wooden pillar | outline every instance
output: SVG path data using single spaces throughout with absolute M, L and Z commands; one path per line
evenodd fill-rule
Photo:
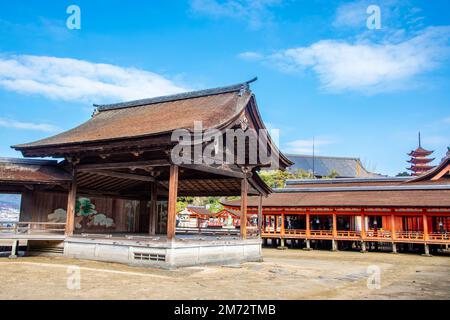
M 152 235 L 156 235 L 157 215 L 158 215 L 157 208 L 157 187 L 156 182 L 151 182 L 150 190 L 151 200 L 150 206 L 149 227 L 149 234 Z
M 424 239 L 426 242 L 429 238 L 428 229 L 428 222 L 426 213 L 426 209 L 423 209 L 423 227 Z
M 336 213 L 333 213 L 332 219 L 333 217 L 332 228 L 332 233 L 333 237 L 337 237 L 337 217 Z
M 171 240 L 175 238 L 176 226 L 176 207 L 177 197 L 178 181 L 178 177 L 179 169 L 177 165 L 171 165 L 170 168 L 169 186 L 168 201 L 168 205 L 167 228 L 167 240 Z
M 258 234 L 260 238 L 263 230 L 263 210 L 262 203 L 263 199 L 262 196 L 259 196 L 258 213 Z
M 361 216 L 361 238 L 363 238 L 363 240 L 366 236 L 366 230 L 365 225 L 366 227 L 365 220 L 365 216 L 364 211 L 362 211 Z
M 391 214 L 391 228 L 392 236 L 392 240 L 396 240 L 397 236 L 396 238 L 396 233 L 395 218 L 394 214 Z
M 246 239 L 247 237 L 247 205 L 248 199 L 247 200 L 248 187 L 248 182 L 247 177 L 246 177 L 242 179 L 241 188 L 241 203 L 240 214 L 241 212 L 240 221 L 240 231 L 241 239 Z
M 281 237 L 283 237 L 284 239 L 285 231 L 285 217 L 284 210 L 281 214 L 281 224 L 280 231 Z
M 77 177 L 76 170 L 77 169 L 73 168 L 72 173 L 72 181 L 69 190 L 67 208 L 66 221 L 65 232 L 65 236 L 68 237 L 72 236 L 74 231 L 75 211 L 76 204 L 77 182 Z
M 306 213 L 306 237 L 309 238 L 311 234 L 310 229 L 310 213 L 308 210 Z
M 361 209 L 361 240 L 362 238 L 361 245 L 361 252 L 366 252 L 366 243 L 364 242 L 365 236 L 366 238 L 365 218 L 364 209 Z

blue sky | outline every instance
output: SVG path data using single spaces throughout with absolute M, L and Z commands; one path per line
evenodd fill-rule
M 392 175 L 405 170 L 408 152 L 417 146 L 417 131 L 422 131 L 423 147 L 435 150 L 436 163 L 443 157 L 450 140 L 450 4 L 447 0 L 421 1 L 340 1 L 248 0 L 137 1 L 43 1 L 0 2 L 0 156 L 21 156 L 8 146 L 42 138 L 73 127 L 87 120 L 93 112 L 92 103 L 114 102 L 236 83 L 258 76 L 259 80 L 252 85 L 263 118 L 269 127 L 280 129 L 280 145 L 283 152 L 311 154 L 312 138 L 315 137 L 317 154 L 360 157 L 370 170 Z M 77 4 L 81 10 L 81 30 L 68 30 L 66 8 Z M 379 5 L 382 29 L 369 29 L 366 25 L 368 5 Z

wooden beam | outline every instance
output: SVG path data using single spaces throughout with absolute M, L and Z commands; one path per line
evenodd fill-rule
M 168 202 L 168 206 L 167 229 L 167 237 L 170 241 L 175 238 L 176 224 L 176 209 L 178 182 L 179 169 L 177 165 L 171 165 L 170 168 L 169 189 Z
M 236 171 L 224 169 L 222 168 L 209 166 L 204 164 L 180 164 L 180 168 L 181 167 L 193 170 L 220 175 L 225 176 L 237 178 L 242 178 L 246 175 L 244 173 Z
M 77 169 L 73 168 L 72 173 L 72 183 L 71 183 L 68 195 L 67 211 L 66 218 L 65 235 L 68 236 L 72 236 L 74 231 L 75 211 L 76 203 L 77 185 L 76 174 L 76 170 Z
M 156 235 L 157 213 L 158 215 L 157 208 L 157 188 L 156 183 L 151 183 L 150 193 L 151 197 L 150 211 L 149 222 L 149 234 L 152 235 Z
M 242 179 L 241 188 L 241 208 L 240 225 L 240 231 L 241 239 L 246 239 L 247 237 L 247 207 L 248 201 L 247 197 L 248 189 L 248 181 L 246 177 Z
M 83 164 L 77 166 L 77 171 L 87 171 L 107 169 L 114 169 L 135 168 L 150 167 L 165 166 L 169 166 L 170 164 L 168 160 L 164 159 L 160 159 L 156 160 L 150 160 L 144 161 L 128 162 L 106 163 Z
M 156 180 L 153 177 L 126 173 L 118 172 L 103 170 L 94 170 L 90 172 L 97 174 L 98 175 L 99 175 L 116 178 L 132 180 L 148 182 L 152 182 Z

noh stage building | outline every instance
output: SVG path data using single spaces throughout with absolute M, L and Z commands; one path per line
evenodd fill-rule
M 99 105 L 91 119 L 75 128 L 43 140 L 12 146 L 26 157 L 65 159 L 60 162 L 43 160 L 7 159 L 0 160 L 0 193 L 18 193 L 23 195 L 19 222 L 0 229 L 0 241 L 13 241 L 13 256 L 16 246 L 26 244 L 31 252 L 46 252 L 70 257 L 169 267 L 209 263 L 257 260 L 261 260 L 261 238 L 247 236 L 246 223 L 241 223 L 240 237 L 198 237 L 176 235 L 176 201 L 179 196 L 241 196 L 243 209 L 240 218 L 246 222 L 246 195 L 267 196 L 272 190 L 258 177 L 257 170 L 275 161 L 282 169 L 291 164 L 273 145 L 269 136 L 258 133 L 265 128 L 258 111 L 255 97 L 250 90 L 248 82 L 232 86 L 109 105 Z M 203 132 L 212 131 L 220 137 L 215 140 L 226 140 L 228 134 L 235 131 L 256 135 L 258 145 L 233 145 L 231 149 L 219 149 L 203 138 Z M 198 148 L 201 152 L 209 149 L 209 156 L 227 155 L 237 150 L 238 157 L 231 156 L 232 162 L 211 162 L 201 158 L 188 158 L 189 150 L 193 150 L 194 157 Z M 184 136 L 194 133 L 181 153 L 176 151 L 180 141 L 174 141 L 174 136 L 179 130 Z M 249 152 L 251 146 L 257 148 L 257 155 L 262 147 L 267 157 L 252 158 Z M 200 132 L 196 132 L 196 124 L 200 123 Z

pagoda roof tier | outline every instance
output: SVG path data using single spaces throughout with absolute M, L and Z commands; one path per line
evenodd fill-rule
M 407 162 L 415 164 L 428 163 L 429 163 L 435 160 L 435 158 L 427 158 L 420 157 L 416 158 L 413 158 L 407 161 Z
M 430 169 L 435 167 L 436 166 L 426 164 L 422 164 L 421 163 L 417 164 L 411 165 L 412 168 L 421 169 Z
M 430 151 L 425 149 L 421 147 L 418 147 L 418 148 L 410 152 L 408 155 L 414 157 L 427 156 L 433 153 L 435 151 Z

